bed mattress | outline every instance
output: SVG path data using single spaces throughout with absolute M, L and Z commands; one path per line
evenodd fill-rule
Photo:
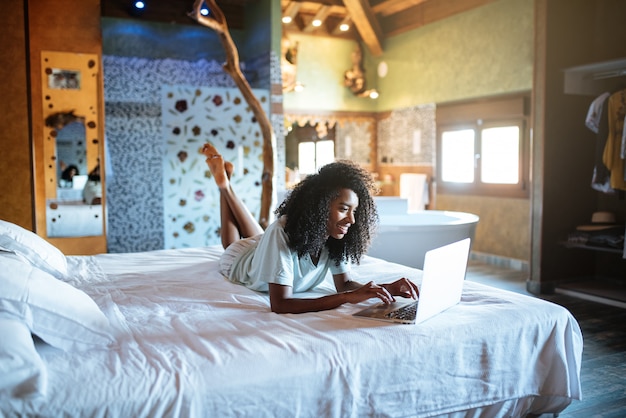
M 36 346 L 48 370 L 48 385 L 46 398 L 1 400 L 0 416 L 100 417 L 322 417 L 403 417 L 468 416 L 467 411 L 491 411 L 489 416 L 498 416 L 561 411 L 574 399 L 579 399 L 582 337 L 578 324 L 566 309 L 546 301 L 465 281 L 461 303 L 417 326 L 384 323 L 351 316 L 375 300 L 323 312 L 300 314 L 277 314 L 270 312 L 268 296 L 229 282 L 217 272 L 221 246 L 68 258 L 72 284 L 90 295 L 108 317 L 115 335 L 114 347 L 67 353 L 40 342 Z M 403 276 L 420 283 L 421 271 L 367 256 L 353 270 L 356 280 L 388 282 Z M 304 297 L 333 292 L 331 277 L 314 292 L 298 295 Z

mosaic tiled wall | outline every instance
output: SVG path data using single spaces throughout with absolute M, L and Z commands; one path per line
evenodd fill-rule
M 384 163 L 401 165 L 420 164 L 435 164 L 436 154 L 436 133 L 435 104 L 427 104 L 393 111 L 389 117 L 380 121 L 378 125 L 378 155 L 379 163 Z
M 165 248 L 196 247 L 221 243 L 219 236 L 220 220 L 219 193 L 206 164 L 204 155 L 199 152 L 206 141 L 212 143 L 227 161 L 231 161 L 235 167 L 231 180 L 232 187 L 257 220 L 260 208 L 261 189 L 260 174 L 263 168 L 262 144 L 263 138 L 259 125 L 250 108 L 238 89 L 213 87 L 163 86 L 162 131 L 165 142 L 163 164 L 164 218 Z M 267 113 L 269 109 L 268 91 L 254 90 L 255 95 Z
M 200 89 L 212 88 L 237 90 L 231 78 L 223 72 L 221 63 L 202 60 L 192 62 L 168 59 L 157 60 L 127 57 L 103 56 L 105 95 L 105 128 L 108 157 L 106 185 L 107 201 L 107 240 L 109 252 L 134 252 L 167 248 L 165 241 L 165 211 L 167 198 L 165 194 L 163 168 L 166 155 L 166 145 L 163 132 L 163 89 L 169 86 L 201 86 Z M 282 132 L 282 118 L 272 117 L 271 121 L 275 132 Z M 258 64 L 270 65 L 268 56 L 266 61 L 260 60 Z M 279 144 L 283 137 L 276 135 Z
M 336 157 L 340 159 L 349 159 L 363 165 L 367 165 L 371 163 L 371 157 L 370 159 L 372 138 L 371 130 L 375 120 L 367 121 L 369 120 L 361 119 L 357 121 L 349 121 L 342 123 L 337 123 L 336 129 L 335 150 Z

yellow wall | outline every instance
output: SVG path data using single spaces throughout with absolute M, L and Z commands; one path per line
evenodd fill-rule
M 298 43 L 298 54 L 297 81 L 301 82 L 305 87 L 302 92 L 290 92 L 283 95 L 283 107 L 292 112 L 299 110 L 338 111 L 370 112 L 376 110 L 377 102 L 373 100 L 355 97 L 343 84 L 344 72 L 352 67 L 351 55 L 357 45 L 352 41 L 335 38 L 288 34 L 291 43 Z M 376 68 L 368 64 L 368 54 L 364 53 L 367 78 L 375 77 Z
M 456 196 L 437 194 L 437 209 L 475 213 L 481 217 L 477 226 L 473 251 L 526 261 L 530 260 L 530 199 L 511 199 L 483 196 Z
M 378 111 L 403 108 L 425 103 L 442 103 L 477 97 L 530 90 L 532 86 L 533 56 L 533 0 L 500 0 L 481 7 L 388 39 L 385 43 L 385 53 L 377 60 L 386 62 L 389 69 L 387 76 L 376 81 L 381 94 L 378 100 Z

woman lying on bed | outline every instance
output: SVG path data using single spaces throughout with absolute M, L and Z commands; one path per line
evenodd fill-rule
M 394 301 L 394 296 L 417 298 L 418 287 L 405 277 L 389 284 L 377 285 L 372 282 L 361 284 L 351 280 L 349 274 L 350 261 L 358 262 L 367 250 L 377 219 L 376 207 L 371 194 L 375 187 L 371 176 L 357 165 L 346 161 L 331 163 L 320 169 L 319 173 L 308 176 L 297 185 L 276 211 L 279 218 L 264 231 L 232 189 L 229 181 L 234 165 L 225 161 L 211 144 L 205 144 L 202 151 L 220 192 L 221 234 L 222 244 L 225 249 L 220 261 L 220 272 L 232 281 L 256 291 L 269 292 L 271 308 L 275 313 L 299 313 L 333 309 L 345 303 L 358 303 L 371 298 L 378 298 L 387 303 Z M 312 289 L 323 281 L 329 269 L 332 273 L 337 293 L 312 299 L 294 298 L 293 293 L 304 292 Z

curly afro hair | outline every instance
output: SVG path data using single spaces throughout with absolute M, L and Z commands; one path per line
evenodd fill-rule
M 372 196 L 378 192 L 370 173 L 351 161 L 337 161 L 324 166 L 315 174 L 309 175 L 294 188 L 276 210 L 275 214 L 279 216 L 286 215 L 285 230 L 289 239 L 289 245 L 301 257 L 307 253 L 316 254 L 326 245 L 329 250 L 330 257 L 337 265 L 343 260 L 359 263 L 361 256 L 365 254 L 370 244 L 374 231 L 378 224 L 378 213 Z M 330 214 L 330 207 L 332 200 L 338 197 L 341 189 L 351 189 L 358 197 L 359 205 L 355 213 L 355 224 L 350 227 L 347 234 L 340 240 L 328 236 L 327 225 Z

